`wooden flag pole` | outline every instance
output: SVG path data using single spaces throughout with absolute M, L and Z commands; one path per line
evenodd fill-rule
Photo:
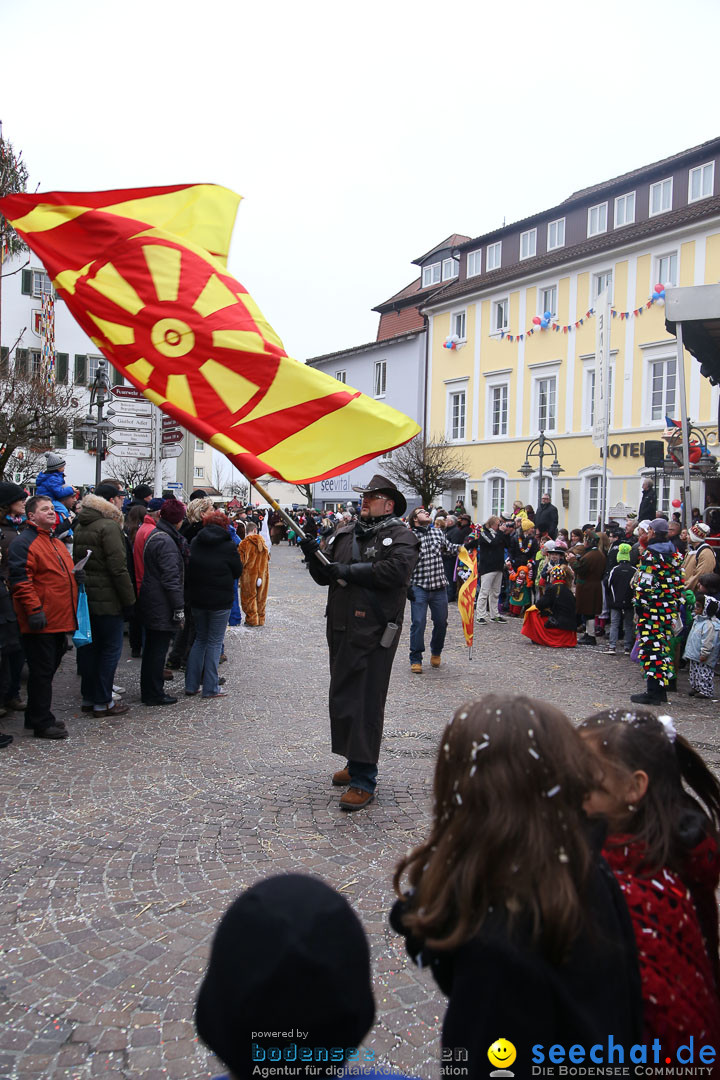
M 301 527 L 294 521 L 259 483 L 246 477 L 250 483 L 258 492 L 271 506 L 275 511 L 279 513 L 287 525 L 300 536 L 302 540 L 311 539 L 303 531 Z M 319 549 L 315 549 L 314 554 L 324 565 L 330 565 L 331 561 Z M 339 581 L 340 584 L 346 584 L 345 582 Z

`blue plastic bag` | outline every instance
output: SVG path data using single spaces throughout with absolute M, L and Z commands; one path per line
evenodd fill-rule
M 77 619 L 78 626 L 73 636 L 73 644 L 78 648 L 92 643 L 92 636 L 88 602 L 84 585 L 78 585 Z

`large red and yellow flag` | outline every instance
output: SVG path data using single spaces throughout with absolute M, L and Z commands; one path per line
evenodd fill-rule
M 221 186 L 197 185 L 84 193 L 57 192 L 8 196 L 0 201 L 0 210 L 42 261 L 59 294 L 88 335 L 116 369 L 178 423 L 225 454 L 251 480 L 267 474 L 298 484 L 335 476 L 410 440 L 420 429 L 409 417 L 287 356 L 281 342 L 243 286 L 227 273 L 226 262 L 239 196 Z

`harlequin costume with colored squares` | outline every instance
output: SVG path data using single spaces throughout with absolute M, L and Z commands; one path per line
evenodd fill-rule
M 682 559 L 679 552 L 658 550 L 672 547 L 668 544 L 652 544 L 641 553 L 637 568 L 638 572 L 635 588 L 634 602 L 637 614 L 637 634 L 639 659 L 647 676 L 666 686 L 674 676 L 670 645 L 673 621 L 678 612 L 679 604 L 683 589 L 682 572 Z
M 524 614 L 525 609 L 532 604 L 532 593 L 531 589 L 532 579 L 532 566 L 521 566 L 516 570 L 511 571 L 509 577 L 511 584 L 509 611 L 511 615 L 520 616 Z

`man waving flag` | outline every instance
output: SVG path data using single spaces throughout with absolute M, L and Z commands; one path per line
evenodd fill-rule
M 287 356 L 281 342 L 243 286 L 227 273 L 226 262 L 239 196 L 217 185 L 202 184 L 88 193 L 59 192 L 11 195 L 0 200 L 0 211 L 42 261 L 59 294 L 87 334 L 117 370 L 179 424 L 226 455 L 251 481 L 267 473 L 292 483 L 309 483 L 339 474 L 410 440 L 420 429 L 409 417 Z

